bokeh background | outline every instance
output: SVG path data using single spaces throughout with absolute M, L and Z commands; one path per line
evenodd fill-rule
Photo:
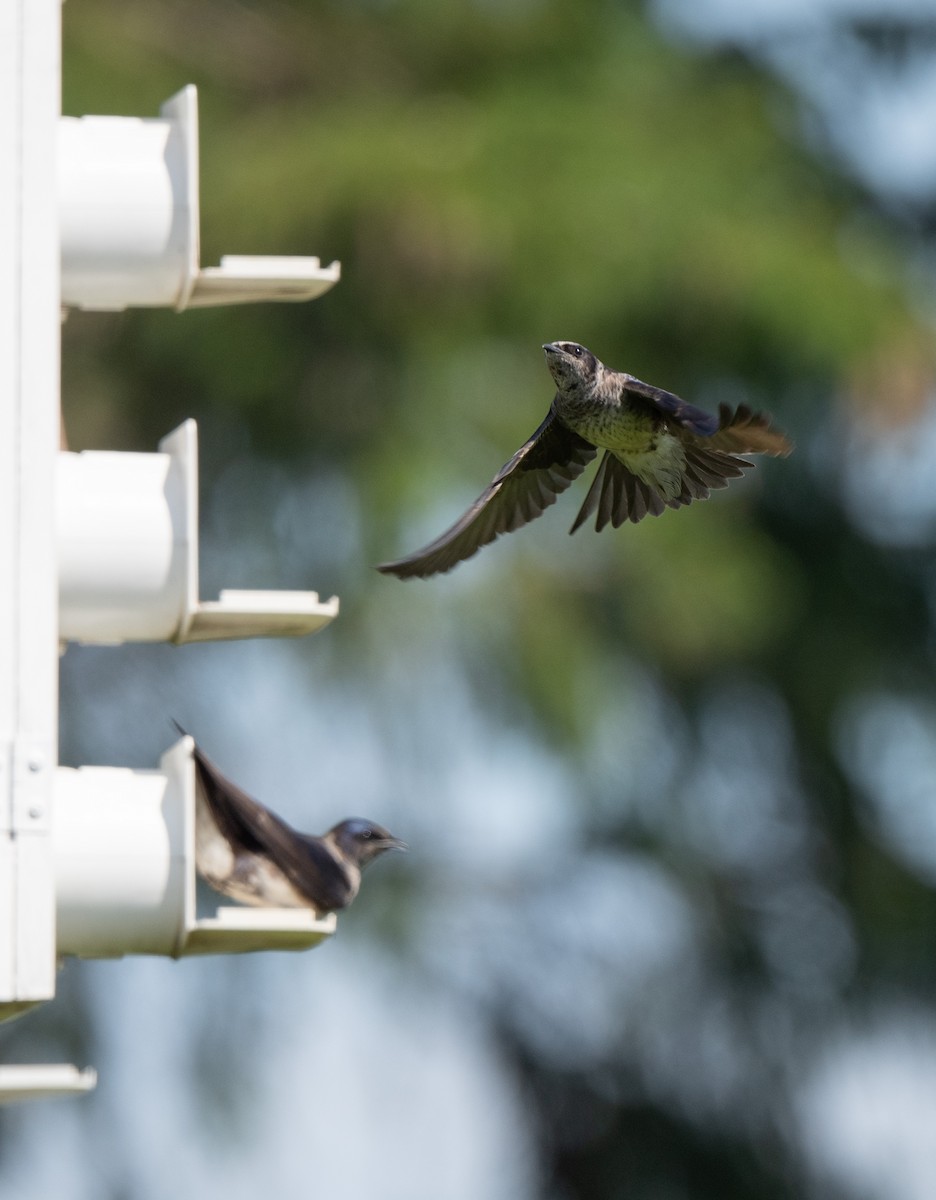
M 182 720 L 222 768 L 300 827 L 319 831 L 352 812 L 381 820 L 413 845 L 410 855 L 380 862 L 333 940 L 315 952 L 196 961 L 65 962 L 56 1001 L 0 1030 L 2 1060 L 93 1063 L 101 1078 L 91 1097 L 6 1109 L 0 1117 L 0 1194 L 19 1200 L 318 1197 L 346 1200 L 695 1200 L 930 1200 L 936 1192 L 936 696 L 933 678 L 936 516 L 933 321 L 936 272 L 936 8 L 925 0 L 457 0 L 145 0 L 70 0 L 64 9 L 64 111 L 148 115 L 188 81 L 200 88 L 203 263 L 227 253 L 308 253 L 343 261 L 342 283 L 314 305 L 71 315 L 63 331 L 63 405 L 72 448 L 148 449 L 186 416 L 201 426 L 202 595 L 227 587 L 309 588 L 342 597 L 341 619 L 309 642 L 68 650 L 62 662 L 61 761 L 152 767 Z M 582 340 L 607 362 L 708 406 L 743 400 L 771 410 L 799 447 L 708 502 L 628 529 L 566 536 L 582 491 L 443 579 L 403 584 L 371 569 L 439 533 L 538 424 L 552 395 L 539 344 L 556 337 Z

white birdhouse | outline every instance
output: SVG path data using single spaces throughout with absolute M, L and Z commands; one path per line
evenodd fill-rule
M 60 116 L 60 0 L 10 0 L 0 39 L 0 852 L 0 1020 L 54 997 L 56 962 L 63 955 L 94 957 L 141 953 L 171 956 L 313 946 L 334 931 L 335 917 L 319 918 L 309 910 L 251 909 L 214 903 L 198 908 L 194 863 L 194 774 L 191 739 L 183 738 L 164 755 L 158 770 L 135 771 L 104 767 L 58 767 L 58 647 L 66 642 L 197 641 L 315 633 L 338 614 L 337 598 L 321 601 L 315 592 L 225 591 L 213 602 L 198 599 L 197 428 L 188 420 L 148 454 L 60 451 L 60 316 L 63 308 L 122 309 L 131 306 L 187 306 L 316 298 L 339 280 L 339 265 L 322 266 L 318 258 L 225 257 L 216 268 L 201 269 L 199 258 L 198 126 L 196 89 L 187 86 L 164 105 L 158 119 Z M 0 1067 L 0 1100 L 73 1093 L 93 1087 L 95 1073 L 66 1066 Z

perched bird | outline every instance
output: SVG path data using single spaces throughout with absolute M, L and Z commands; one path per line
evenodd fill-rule
M 309 907 L 323 914 L 347 907 L 358 893 L 363 869 L 387 849 L 407 849 L 406 844 L 375 823 L 359 818 L 345 819 L 321 837 L 301 834 L 226 778 L 196 745 L 194 751 L 196 770 L 196 866 L 199 873 L 217 891 L 243 903 L 260 907 Z
M 723 403 L 717 417 L 689 404 L 676 395 L 609 368 L 579 343 L 563 341 L 542 346 L 557 390 L 547 416 L 532 436 L 499 471 L 492 482 L 452 527 L 420 551 L 376 568 L 400 578 L 425 577 L 448 571 L 505 532 L 513 531 L 542 514 L 583 470 L 601 448 L 606 452 L 569 533 L 574 533 L 595 510 L 597 531 L 610 522 L 614 527 L 707 498 L 711 489 L 721 488 L 754 464 L 735 456 L 751 452 L 783 457 L 792 451 L 792 442 L 770 425 L 769 417 L 742 405 L 733 410 Z

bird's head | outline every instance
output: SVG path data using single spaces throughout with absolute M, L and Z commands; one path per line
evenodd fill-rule
M 330 841 L 342 856 L 362 869 L 370 862 L 384 852 L 392 849 L 407 850 L 406 843 L 390 834 L 386 829 L 375 823 L 361 818 L 349 818 L 333 827 L 326 835 L 326 840 Z
M 599 366 L 598 359 L 585 347 L 575 342 L 561 341 L 544 344 L 543 348 L 546 358 L 547 366 L 559 390 L 565 392 L 585 390 L 592 386 L 596 379 Z

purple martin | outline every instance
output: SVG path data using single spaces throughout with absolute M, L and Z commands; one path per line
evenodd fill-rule
M 741 405 L 734 409 L 722 403 L 717 417 L 688 403 L 676 395 L 604 366 L 586 347 L 565 340 L 542 346 L 557 390 L 545 420 L 454 525 L 426 547 L 406 557 L 379 565 L 377 570 L 400 578 L 425 577 L 446 572 L 498 537 L 536 519 L 576 479 L 601 448 L 605 454 L 569 533 L 573 533 L 595 512 L 598 532 L 609 523 L 614 527 L 709 497 L 710 490 L 724 487 L 754 465 L 736 455 L 758 453 L 785 457 L 794 448 L 786 436 L 772 427 L 768 416 Z
M 407 848 L 405 843 L 374 822 L 358 818 L 345 819 L 320 837 L 300 833 L 224 776 L 196 745 L 194 752 L 196 771 L 196 868 L 212 889 L 250 906 L 265 907 L 311 908 L 321 915 L 347 907 L 358 893 L 363 869 L 386 850 Z

